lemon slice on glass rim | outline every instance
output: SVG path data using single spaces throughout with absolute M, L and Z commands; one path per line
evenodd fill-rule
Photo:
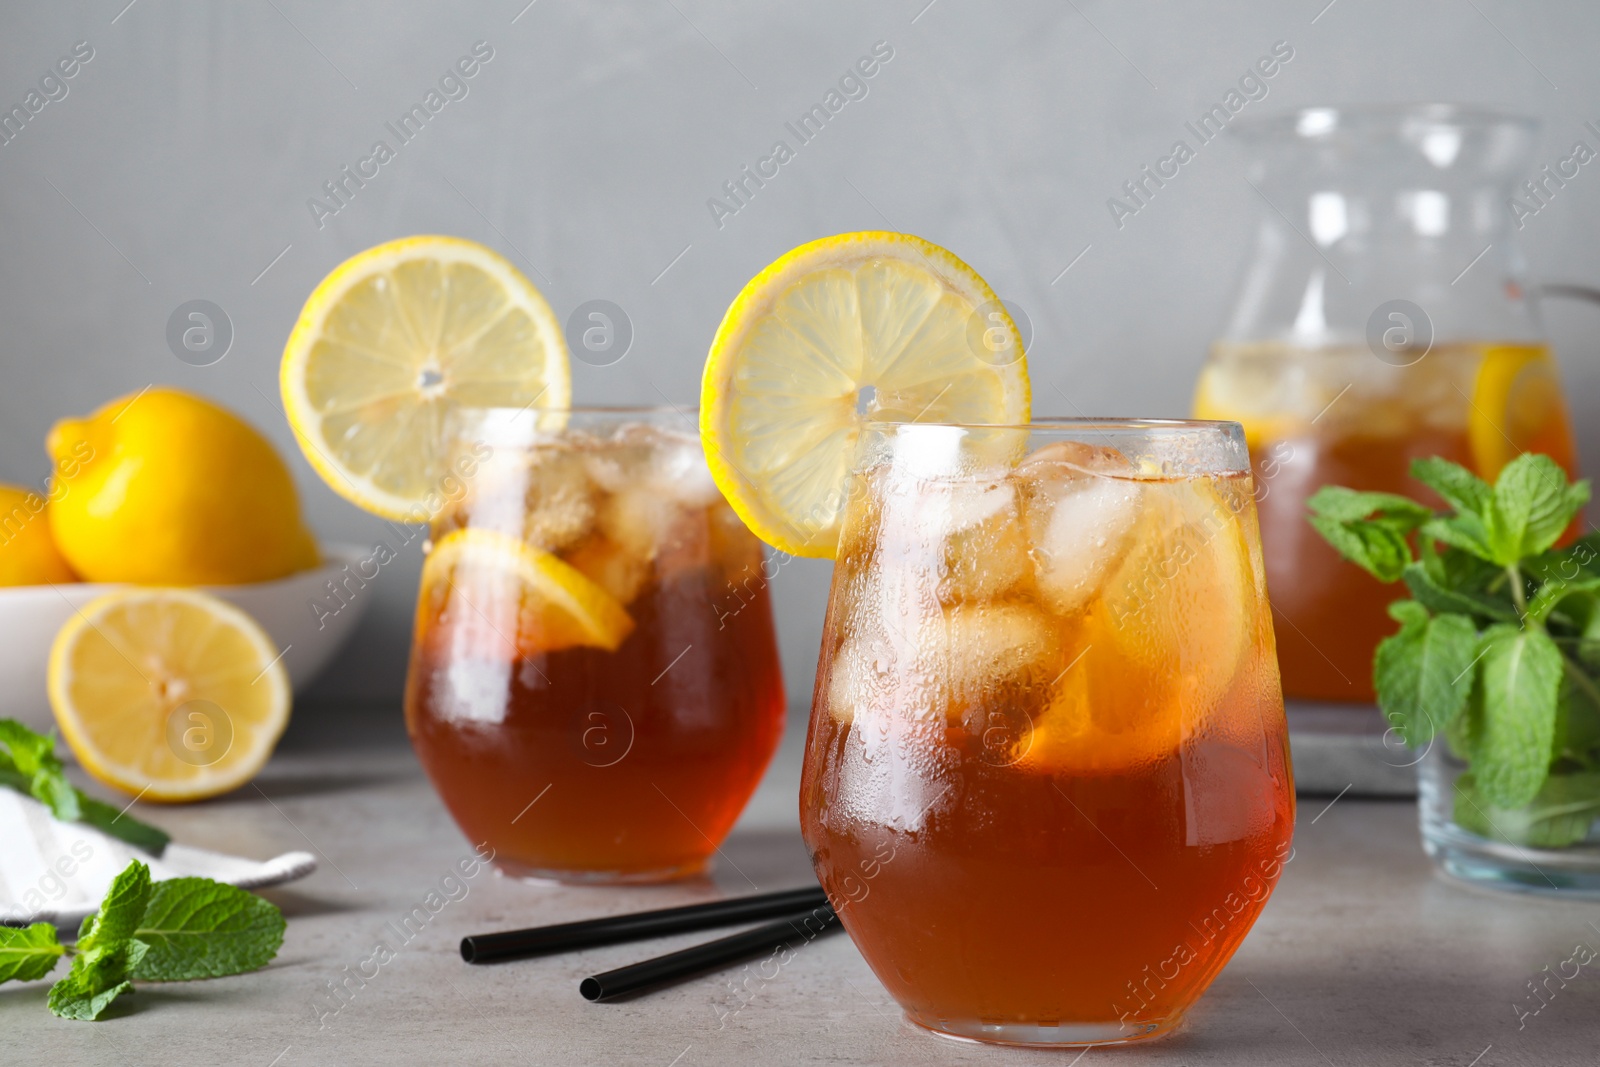
M 949 251 L 917 237 L 891 232 L 861 232 L 828 237 L 793 249 L 750 280 L 729 308 L 711 344 L 702 382 L 701 435 L 710 471 L 724 495 L 746 524 L 769 545 L 794 555 L 833 558 L 837 547 L 842 495 L 863 422 L 869 419 L 935 423 L 1019 424 L 1028 422 L 1031 396 L 1021 335 L 987 282 Z
M 287 342 L 281 366 L 280 383 L 287 418 L 306 457 L 331 488 L 364 509 L 390 519 L 428 520 L 442 484 L 448 484 L 453 457 L 444 436 L 452 408 L 565 408 L 570 402 L 570 362 L 561 326 L 542 294 L 511 263 L 483 245 L 450 236 L 415 236 L 377 245 L 341 263 L 312 291 Z
M 487 631 L 505 644 L 508 653 L 529 655 L 576 647 L 596 647 L 615 652 L 635 626 L 625 608 L 606 590 L 566 562 L 511 535 L 488 529 L 460 528 L 441 538 L 426 558 L 421 581 L 417 627 L 422 634 L 431 619 L 442 613 L 448 599 L 455 599 L 460 625 Z
M 136 588 L 105 594 L 78 610 L 56 635 L 48 662 L 48 692 L 55 717 L 66 741 L 86 770 L 105 784 L 151 801 L 188 801 L 213 796 L 246 784 L 264 766 L 289 720 L 291 687 L 280 653 L 260 626 L 240 609 L 196 589 Z

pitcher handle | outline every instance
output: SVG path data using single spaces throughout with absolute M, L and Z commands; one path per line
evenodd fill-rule
M 1574 299 L 1600 304 L 1600 288 L 1580 285 L 1561 283 L 1553 283 L 1538 287 L 1538 292 L 1541 298 L 1547 296 Z

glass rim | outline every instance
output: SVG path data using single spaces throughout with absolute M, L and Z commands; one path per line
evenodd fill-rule
M 862 422 L 863 429 L 891 428 L 921 426 L 975 430 L 1058 431 L 1138 431 L 1157 432 L 1206 431 L 1227 433 L 1229 427 L 1242 427 L 1238 421 L 1166 418 L 1059 416 L 1036 416 L 1026 423 L 986 423 L 885 419 L 867 419 Z
M 1241 116 L 1228 127 L 1247 137 L 1287 136 L 1298 140 L 1317 141 L 1342 135 L 1399 130 L 1407 121 L 1477 129 L 1485 129 L 1499 126 L 1516 127 L 1531 132 L 1538 130 L 1542 123 L 1535 116 L 1484 105 L 1426 101 L 1404 103 L 1332 104 L 1307 106 L 1268 114 Z
M 672 414 L 683 415 L 699 413 L 699 403 L 684 405 L 668 404 L 575 404 L 556 406 L 530 404 L 521 406 L 507 405 L 454 405 L 450 410 L 454 413 L 464 412 L 527 411 L 538 413 L 635 415 Z

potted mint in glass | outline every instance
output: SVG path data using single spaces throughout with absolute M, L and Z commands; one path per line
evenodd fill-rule
M 1403 583 L 1403 594 L 1388 609 L 1400 628 L 1377 647 L 1372 671 L 1379 706 L 1407 744 L 1419 751 L 1419 812 L 1424 849 L 1447 873 L 1469 881 L 1531 891 L 1600 891 L 1600 677 L 1600 534 L 1590 534 L 1557 548 L 1590 496 L 1587 480 L 1569 484 L 1565 472 L 1547 456 L 1526 453 L 1505 466 L 1492 486 L 1457 464 L 1438 458 L 1414 461 L 1410 473 L 1450 505 L 1442 514 L 1403 496 L 1326 486 L 1309 500 L 1310 523 L 1339 553 L 1385 582 Z

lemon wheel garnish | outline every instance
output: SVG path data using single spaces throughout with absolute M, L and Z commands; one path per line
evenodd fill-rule
M 450 409 L 463 407 L 564 408 L 571 402 L 568 355 L 560 324 L 543 296 L 516 268 L 492 250 L 471 241 L 443 236 L 416 236 L 374 246 L 339 265 L 311 293 L 287 342 L 281 368 L 281 388 L 288 420 L 309 462 L 332 488 L 366 510 L 394 519 L 426 519 L 429 499 L 449 477 L 452 458 L 443 438 Z
M 1565 401 L 1554 361 L 1544 345 L 1509 345 L 1485 346 L 1474 383 L 1468 430 L 1473 461 L 1478 475 L 1492 482 L 1507 462 L 1524 452 L 1540 452 L 1562 459 L 1572 454 L 1572 441 Z
M 431 619 L 451 615 L 458 627 L 480 633 L 490 650 L 499 644 L 507 654 L 532 655 L 585 645 L 615 651 L 633 630 L 633 619 L 616 599 L 570 564 L 515 537 L 492 530 L 465 528 L 447 534 L 435 545 L 423 568 L 418 627 L 425 630 Z
M 90 774 L 110 786 L 153 801 L 187 801 L 213 796 L 247 784 L 268 760 L 289 719 L 292 692 L 279 650 L 249 615 L 211 595 L 188 589 L 144 588 L 111 593 L 91 601 L 62 626 L 49 657 L 48 687 L 55 718 L 67 743 Z
M 713 340 L 702 380 L 701 432 L 708 463 L 718 486 L 747 525 L 766 542 L 793 555 L 831 558 L 836 550 L 843 489 L 863 420 L 1012 424 L 1029 420 L 1030 390 L 1020 334 L 986 282 L 953 254 L 920 238 L 886 231 L 831 236 L 793 249 L 750 280 L 729 308 Z

